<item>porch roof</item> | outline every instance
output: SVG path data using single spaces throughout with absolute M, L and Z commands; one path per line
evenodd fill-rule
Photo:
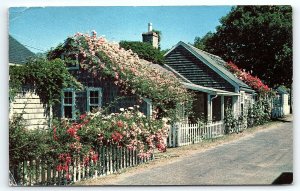
M 240 95 L 239 93 L 231 92 L 223 90 L 216 89 L 214 88 L 210 88 L 194 84 L 193 83 L 181 82 L 184 86 L 185 87 L 188 89 L 194 90 L 197 91 L 203 92 L 214 95 L 218 95 L 235 96 Z

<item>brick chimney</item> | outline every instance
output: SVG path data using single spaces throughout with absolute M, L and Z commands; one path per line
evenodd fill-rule
M 158 35 L 157 33 L 152 31 L 152 23 L 148 23 L 148 32 L 142 34 L 143 42 L 150 43 L 154 48 L 158 48 Z

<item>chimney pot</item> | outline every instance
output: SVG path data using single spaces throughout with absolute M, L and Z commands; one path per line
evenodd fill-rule
M 148 23 L 148 32 L 151 32 L 152 30 L 152 23 Z

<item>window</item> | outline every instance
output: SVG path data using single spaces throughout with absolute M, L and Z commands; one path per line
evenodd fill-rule
M 87 111 L 89 112 L 99 108 L 102 106 L 102 89 L 100 88 L 87 88 Z
M 146 116 L 151 117 L 152 115 L 152 104 L 151 100 L 147 98 L 143 98 L 143 99 L 146 104 Z
M 75 117 L 75 93 L 74 89 L 64 89 L 62 93 L 61 103 L 62 103 L 61 113 L 63 118 L 69 118 L 74 119 Z
M 70 70 L 75 70 L 79 69 L 78 54 L 77 52 L 67 52 L 69 53 L 64 53 L 61 55 L 61 59 L 64 60 L 65 63 L 69 71 Z

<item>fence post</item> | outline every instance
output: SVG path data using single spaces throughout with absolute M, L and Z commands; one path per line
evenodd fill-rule
M 176 142 L 177 142 L 177 145 L 180 146 L 181 146 L 181 138 L 182 134 L 181 136 L 181 131 L 182 127 L 181 129 L 181 123 L 177 122 L 176 124 L 175 122 L 175 128 L 174 128 L 176 132 L 177 129 L 177 141 L 176 141 L 174 142 L 174 148 L 176 144 Z M 175 136 L 173 137 L 176 137 L 176 133 Z

